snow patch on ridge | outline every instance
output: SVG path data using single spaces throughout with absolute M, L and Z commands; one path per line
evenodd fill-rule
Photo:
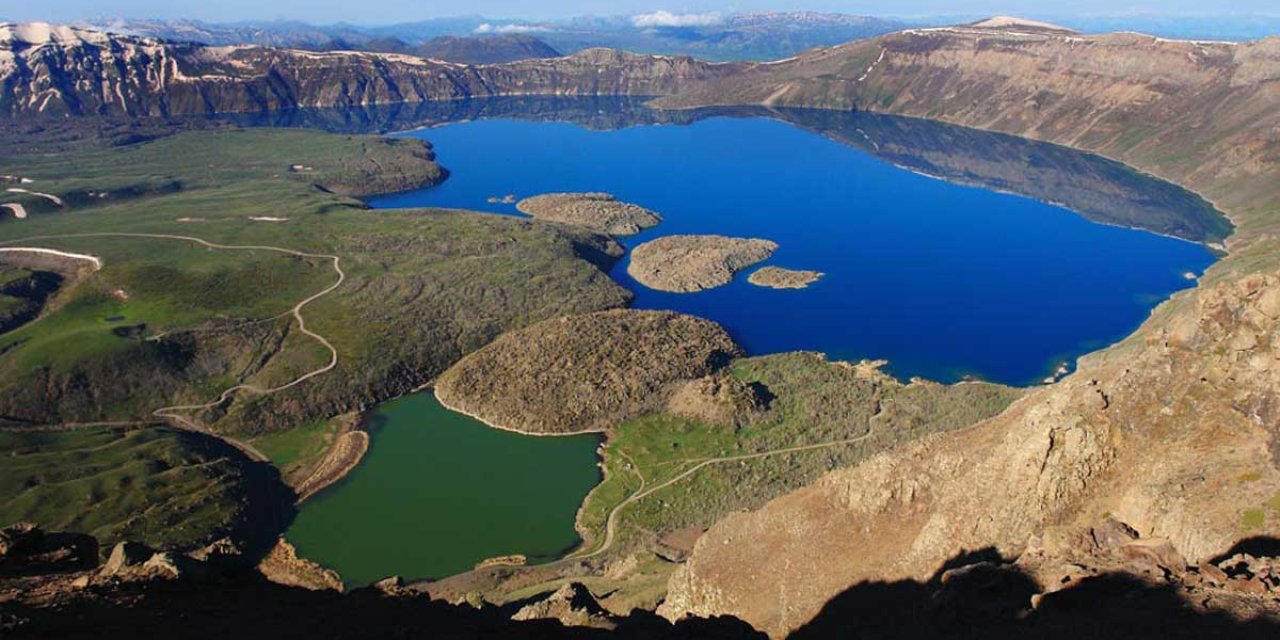
M 1026 19 L 1009 16 L 996 16 L 972 23 L 967 26 L 978 28 L 1005 29 L 1030 29 L 1076 33 L 1075 30 L 1045 22 Z
M 67 45 L 93 44 L 97 45 L 106 44 L 109 40 L 108 35 L 102 32 L 63 25 L 54 25 L 43 22 L 33 22 L 20 24 L 6 23 L 0 24 L 0 44 L 25 43 L 34 46 L 38 46 L 50 44 Z

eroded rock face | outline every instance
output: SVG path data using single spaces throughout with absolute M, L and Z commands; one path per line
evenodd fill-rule
M 680 235 L 662 237 L 642 244 L 633 249 L 627 273 L 645 286 L 654 289 L 673 292 L 695 292 L 727 284 L 738 271 L 769 258 L 778 245 L 770 240 L 728 237 L 716 235 Z
M 89 29 L 52 27 L 66 37 L 46 37 L 50 25 L 4 25 L 0 27 L 0 111 L 15 115 L 168 115 L 260 111 L 300 107 L 342 107 L 503 95 L 666 95 L 699 78 L 728 75 L 747 65 L 706 63 L 689 57 L 650 56 L 591 48 L 566 57 L 528 60 L 493 65 L 471 66 L 407 55 L 343 51 L 313 52 L 257 46 L 215 47 L 104 33 Z
M 670 312 L 615 310 L 550 320 L 500 336 L 497 340 L 460 361 L 437 380 L 436 393 L 442 404 L 496 426 L 533 433 L 567 433 L 604 430 L 625 419 L 662 406 L 676 383 L 713 373 L 742 352 L 722 328 L 707 320 Z
M 637 205 L 618 201 L 613 195 L 605 193 L 552 193 L 526 198 L 516 204 L 517 210 L 537 219 L 585 227 L 594 231 L 615 235 L 631 235 L 660 223 L 662 218 L 656 213 Z
M 1080 551 L 1079 529 L 1108 513 L 1128 525 L 1096 529 L 1094 545 L 1131 564 L 1179 571 L 1222 553 L 1242 538 L 1274 530 L 1280 515 L 1269 503 L 1280 491 L 1280 475 L 1267 452 L 1276 441 L 1276 393 L 1280 386 L 1280 343 L 1273 290 L 1280 290 L 1280 274 L 1255 274 L 1178 296 L 1159 310 L 1147 329 L 1117 348 L 1083 359 L 1077 372 L 1060 383 L 1034 391 L 999 416 L 967 430 L 930 438 L 828 475 L 815 484 L 775 500 L 757 512 L 732 515 L 714 526 L 700 539 L 689 561 L 673 575 L 662 614 L 675 618 L 688 613 L 738 616 L 776 637 L 807 623 L 834 596 L 863 580 L 924 580 L 948 560 L 970 549 L 991 548 L 1004 557 L 1017 557 L 1030 549 L 1043 558 L 1067 558 Z

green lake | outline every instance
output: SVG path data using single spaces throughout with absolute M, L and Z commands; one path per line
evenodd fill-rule
M 346 479 L 306 502 L 286 535 L 302 556 L 339 571 L 349 589 L 395 574 L 409 579 L 442 577 L 470 569 L 482 559 L 511 554 L 525 554 L 532 563 L 558 558 L 580 542 L 573 525 L 576 512 L 584 497 L 600 480 L 596 450 L 601 440 L 598 436 L 536 437 L 499 430 L 442 407 L 431 392 L 415 394 L 380 406 L 373 414 L 368 425 L 373 441 L 366 458 Z

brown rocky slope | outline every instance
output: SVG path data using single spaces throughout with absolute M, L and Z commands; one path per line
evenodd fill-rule
M 1275 41 L 1237 45 L 1167 41 L 1130 34 L 1085 37 L 1074 34 L 1035 32 L 1015 27 L 1001 30 L 966 28 L 913 31 L 824 50 L 745 76 L 725 99 L 817 107 L 864 107 L 1030 136 L 1102 153 L 1200 191 L 1230 215 L 1238 230 L 1227 242 L 1232 254 L 1211 269 L 1200 287 L 1163 304 L 1136 334 L 1116 346 L 1083 359 L 1075 375 L 1021 399 L 1004 414 L 965 431 L 937 436 L 826 476 L 818 483 L 772 502 L 757 512 L 727 517 L 701 538 L 690 560 L 672 579 L 663 612 L 673 618 L 690 612 L 736 615 L 777 637 L 809 623 L 839 594 L 870 581 L 927 579 L 952 557 L 987 547 L 1003 558 L 1040 557 L 1048 566 L 1077 552 L 1081 533 L 1109 514 L 1133 526 L 1145 538 L 1165 539 L 1193 564 L 1223 554 L 1240 540 L 1280 532 L 1280 475 L 1276 460 L 1280 424 L 1280 258 L 1274 233 L 1280 189 L 1280 115 Z M 1049 587 L 1045 573 L 1034 590 Z

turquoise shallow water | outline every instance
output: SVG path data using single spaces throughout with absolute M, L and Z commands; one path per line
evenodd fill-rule
M 378 407 L 370 424 L 373 440 L 366 458 L 344 481 L 306 502 L 286 535 L 302 555 L 339 571 L 348 587 L 363 585 L 391 575 L 413 578 L 441 577 L 467 570 L 483 558 L 522 553 L 535 562 L 556 558 L 579 542 L 572 523 L 580 502 L 599 480 L 596 451 L 598 436 L 532 437 L 490 428 L 475 420 L 442 408 L 432 393 L 418 393 Z
M 443 206 L 516 214 L 513 206 L 487 203 L 489 196 L 567 191 L 605 191 L 660 212 L 666 220 L 656 227 L 622 241 L 630 245 L 668 234 L 707 233 L 768 238 L 781 246 L 766 264 L 826 272 L 824 279 L 804 291 L 779 291 L 748 285 L 745 272 L 725 287 L 689 295 L 651 291 L 628 278 L 625 258 L 611 274 L 636 294 L 635 307 L 678 310 L 720 321 L 752 354 L 814 349 L 842 359 L 884 358 L 894 374 L 952 381 L 968 375 L 1017 385 L 1037 382 L 1059 366 L 1131 333 L 1159 301 L 1192 283 L 1183 274 L 1200 274 L 1215 258 L 1202 245 L 1137 230 L 1095 223 L 1061 206 L 976 186 L 993 173 L 1015 174 L 995 186 L 1006 191 L 1023 187 L 1046 198 L 1075 198 L 1088 210 L 1128 207 L 1124 215 L 1158 217 L 1185 202 L 1208 208 L 1202 201 L 1167 184 L 1151 180 L 1075 152 L 936 124 L 889 140 L 902 149 L 894 156 L 859 123 L 834 131 L 881 153 L 884 158 L 787 123 L 763 118 L 710 117 L 687 124 L 594 131 L 572 123 L 499 119 L 454 123 L 404 134 L 430 139 L 452 177 L 435 188 L 373 199 L 374 207 Z M 896 165 L 914 161 L 949 166 L 967 185 L 936 179 Z M 989 167 L 1015 152 L 1009 168 Z M 907 157 L 927 144 L 929 155 Z

